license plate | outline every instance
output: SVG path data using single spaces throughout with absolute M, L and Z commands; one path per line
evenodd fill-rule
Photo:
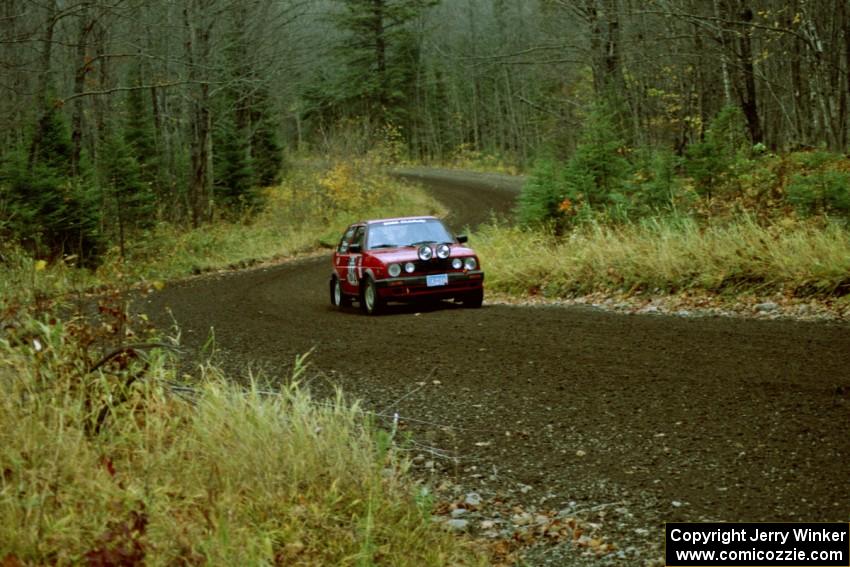
M 448 284 L 448 274 L 438 274 L 434 275 L 427 275 L 426 279 L 426 283 L 427 287 L 443 286 Z

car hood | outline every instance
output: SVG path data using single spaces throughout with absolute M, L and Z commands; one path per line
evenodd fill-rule
M 417 247 L 405 247 L 401 248 L 392 248 L 372 250 L 366 252 L 385 264 L 396 263 L 401 263 L 418 260 Z M 474 251 L 470 248 L 456 244 L 451 246 L 451 252 L 450 257 L 475 255 Z

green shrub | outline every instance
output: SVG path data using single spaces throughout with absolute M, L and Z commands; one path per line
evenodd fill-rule
M 611 196 L 622 193 L 624 180 L 630 169 L 630 165 L 624 156 L 625 142 L 617 130 L 614 118 L 606 105 L 598 104 L 592 108 L 585 122 L 583 131 L 576 150 L 568 162 L 564 174 L 564 181 L 568 195 L 573 198 L 581 198 L 592 207 L 597 208 L 610 205 Z
M 72 172 L 72 146 L 67 125 L 60 110 L 51 104 L 40 118 L 29 140 L 28 149 L 22 147 L 6 155 L 0 167 L 0 210 L 4 210 L 7 217 L 4 229 L 13 239 L 23 243 L 33 253 L 39 256 L 75 255 L 82 262 L 94 261 L 101 251 L 99 230 L 100 210 L 98 206 L 99 194 L 95 183 L 82 171 Z
M 812 215 L 820 213 L 833 213 L 843 215 L 850 215 L 850 173 L 837 171 L 826 171 L 809 174 L 798 174 L 793 176 L 788 187 L 788 199 L 793 204 L 804 214 Z
M 844 216 L 850 215 L 850 173 L 846 169 L 849 162 L 842 156 L 824 151 L 797 154 L 795 162 L 805 170 L 792 176 L 787 188 L 787 196 L 790 203 L 794 205 L 801 214 L 806 215 L 828 214 Z
M 517 214 L 519 222 L 524 225 L 542 224 L 559 216 L 558 207 L 565 197 L 566 191 L 561 175 L 561 166 L 552 159 L 540 159 L 535 163 L 528 180 L 524 186 L 518 200 L 518 209 Z
M 626 194 L 626 178 L 632 167 L 624 156 L 625 144 L 616 127 L 614 118 L 606 105 L 598 103 L 589 113 L 577 148 L 565 165 L 551 159 L 539 160 L 533 169 L 530 180 L 524 187 L 519 199 L 518 216 L 521 223 L 528 225 L 553 222 L 559 230 L 572 224 L 578 219 L 593 215 L 591 211 L 602 211 L 614 218 L 623 218 L 631 208 L 631 201 Z
M 722 193 L 737 183 L 738 177 L 746 167 L 750 146 L 743 114 L 738 106 L 727 106 L 719 112 L 707 130 L 704 141 L 692 144 L 687 149 L 685 167 L 687 174 L 695 180 L 697 193 L 710 199 L 714 196 Z
M 651 149 L 638 152 L 638 167 L 631 180 L 631 187 L 629 191 L 634 197 L 636 202 L 644 212 L 653 212 L 663 210 L 669 210 L 677 201 L 681 193 L 682 181 L 678 174 L 684 160 L 669 150 L 663 149 Z
M 23 243 L 32 254 L 41 257 L 58 257 L 64 255 L 73 255 L 82 263 L 89 264 L 95 262 L 101 251 L 99 192 L 91 181 L 83 177 L 70 178 L 53 166 L 54 158 L 47 162 L 36 161 L 28 166 L 24 152 L 17 152 L 3 163 L 0 173 L 0 210 L 4 211 L 5 220 L 3 229 L 10 239 Z

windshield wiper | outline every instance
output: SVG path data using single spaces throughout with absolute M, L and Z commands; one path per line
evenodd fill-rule
M 408 246 L 418 246 L 424 244 L 430 244 L 436 242 L 433 240 L 422 240 L 424 241 L 420 241 L 409 244 Z
M 376 245 L 370 246 L 370 249 L 389 248 L 399 247 L 398 246 L 397 244 L 387 243 L 384 243 Z

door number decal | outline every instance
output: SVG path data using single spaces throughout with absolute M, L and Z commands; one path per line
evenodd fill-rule
M 357 285 L 356 265 L 356 261 L 355 257 L 350 257 L 347 268 L 348 271 L 347 276 L 347 280 L 349 284 L 353 285 Z

